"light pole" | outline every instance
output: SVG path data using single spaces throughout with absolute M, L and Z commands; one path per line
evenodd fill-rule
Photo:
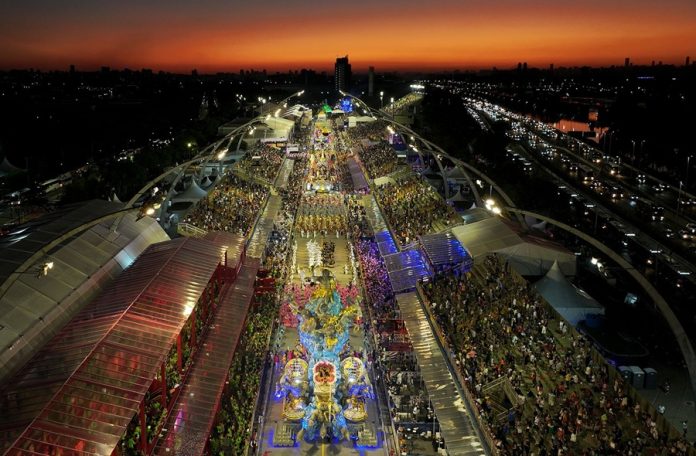
M 384 92 L 382 91 L 380 91 L 380 109 L 384 108 L 383 107 L 383 98 Z
M 690 162 L 691 157 L 692 159 L 692 154 L 687 157 L 687 160 L 686 179 L 685 185 L 687 193 L 689 192 L 689 188 L 688 186 L 689 180 Z
M 610 134 L 609 143 L 609 153 L 610 155 L 612 151 L 613 137 L 614 131 L 612 130 Z
M 391 97 L 390 100 L 392 115 L 392 120 L 394 120 L 394 97 Z
M 644 139 L 642 139 L 640 143 L 640 150 L 641 158 L 643 158 L 644 157 L 643 150 L 644 145 L 646 140 Z

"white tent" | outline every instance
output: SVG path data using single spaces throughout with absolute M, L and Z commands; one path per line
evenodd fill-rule
M 446 171 L 446 176 L 447 174 L 448 179 L 457 180 L 467 180 L 464 171 L 458 166 L 456 166 Z
M 540 222 L 532 224 L 530 226 L 531 229 L 540 231 L 544 232 L 547 226 L 547 222 L 545 221 L 540 221 Z
M 552 267 L 555 262 L 558 262 L 562 271 L 567 274 L 573 276 L 576 272 L 576 256 L 571 252 L 566 251 L 559 246 L 548 243 L 544 243 L 541 239 L 530 236 L 524 236 L 519 244 L 500 249 L 496 252 L 505 257 L 510 263 L 521 275 L 528 276 L 536 276 L 543 275 Z
M 202 188 L 207 188 L 213 183 L 208 175 L 207 175 L 201 179 L 200 186 Z
M 558 262 L 554 262 L 551 268 L 544 277 L 535 284 L 535 288 L 553 307 L 566 321 L 575 326 L 582 320 L 586 319 L 587 315 L 599 314 L 604 315 L 605 311 L 604 307 L 585 292 L 577 288 L 571 283 L 567 279 L 562 272 Z
M 207 195 L 207 192 L 201 188 L 195 181 L 194 179 L 191 179 L 191 183 L 187 189 L 183 192 L 179 194 L 172 198 L 172 202 L 196 202 L 203 198 Z
M 561 270 L 568 275 L 575 275 L 576 269 L 576 258 L 574 254 L 551 242 L 532 236 L 521 237 L 505 222 L 499 217 L 490 216 L 482 210 L 474 209 L 475 216 L 465 224 L 453 228 L 452 232 L 471 255 L 474 259 L 492 253 L 496 253 L 504 257 L 517 272 L 523 275 L 543 275 L 550 269 L 554 262 L 558 260 Z M 468 220 L 465 213 L 464 218 Z
M 457 193 L 448 199 L 446 200 L 449 202 L 462 202 L 466 201 L 466 200 L 461 193 L 460 189 Z
M 497 217 L 488 217 L 472 223 L 468 223 L 452 228 L 452 232 L 474 259 L 502 249 L 520 244 L 522 242 L 520 237 L 511 229 Z

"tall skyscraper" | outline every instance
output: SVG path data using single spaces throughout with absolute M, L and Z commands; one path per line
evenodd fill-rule
M 348 59 L 347 54 L 345 57 L 337 58 L 335 65 L 335 90 L 345 91 L 349 90 L 351 82 L 351 66 Z
M 368 77 L 368 96 L 371 97 L 374 95 L 374 66 L 370 66 L 369 68 Z

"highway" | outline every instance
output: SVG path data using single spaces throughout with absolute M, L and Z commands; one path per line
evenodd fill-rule
M 675 274 L 696 284 L 696 268 L 690 260 L 675 252 L 675 247 L 681 251 L 696 250 L 694 243 L 696 236 L 686 227 L 692 220 L 685 216 L 685 211 L 678 212 L 665 204 L 674 189 L 663 184 L 659 193 L 653 189 L 661 184 L 644 174 L 639 178 L 634 168 L 627 164 L 609 160 L 598 151 L 563 134 L 542 123 L 481 100 L 463 98 L 465 103 L 478 114 L 477 122 L 489 129 L 491 121 L 506 120 L 511 126 L 508 136 L 522 147 L 511 152 L 508 158 L 523 161 L 523 166 L 531 169 L 532 163 L 543 167 L 553 178 L 562 191 L 602 219 L 608 222 L 627 237 L 624 246 L 630 241 L 643 249 L 646 256 L 659 255 Z M 648 224 L 649 230 L 639 228 L 644 224 Z M 635 224 L 636 218 L 644 222 Z M 569 138 L 566 145 L 563 137 Z M 640 269 L 645 265 L 634 265 Z

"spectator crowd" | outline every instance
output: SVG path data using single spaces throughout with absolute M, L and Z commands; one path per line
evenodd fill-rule
M 455 223 L 458 217 L 456 213 L 441 197 L 434 189 L 415 175 L 412 175 L 377 187 L 375 194 L 394 235 L 403 246 L 415 241 L 417 236 L 443 229 Z
M 423 291 L 430 309 L 445 337 L 468 390 L 474 398 L 479 412 L 494 438 L 501 454 L 566 455 L 621 455 L 686 454 L 687 444 L 682 440 L 669 439 L 658 427 L 653 415 L 633 400 L 622 378 L 597 355 L 588 341 L 569 328 L 526 282 L 511 272 L 507 263 L 503 263 L 495 256 L 491 256 L 467 274 L 452 272 L 436 276 L 432 281 L 423 284 Z M 486 386 L 502 381 L 510 385 L 513 397 L 507 397 Z
M 224 177 L 222 181 L 205 197 L 195 207 L 187 216 L 185 222 L 209 231 L 225 231 L 237 233 L 247 236 L 252 228 L 261 207 L 268 195 L 268 191 L 264 186 L 244 179 L 233 174 Z
M 237 170 L 243 174 L 260 178 L 270 183 L 273 183 L 283 161 L 285 154 L 285 150 L 258 142 L 251 151 L 244 155 L 242 159 L 236 164 Z

